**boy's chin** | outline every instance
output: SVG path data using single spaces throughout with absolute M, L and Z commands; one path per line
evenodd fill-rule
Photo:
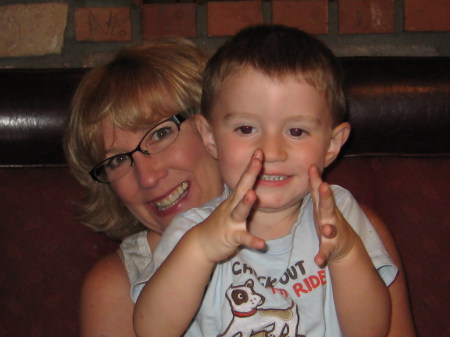
M 271 198 L 260 198 L 256 204 L 254 208 L 256 210 L 268 213 L 274 213 L 292 208 L 293 209 L 297 209 L 300 207 L 301 203 L 302 200 L 295 199 L 293 200 L 274 200 Z

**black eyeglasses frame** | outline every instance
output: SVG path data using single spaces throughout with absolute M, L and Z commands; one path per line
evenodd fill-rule
M 131 161 L 130 167 L 132 167 L 134 163 L 134 160 L 132 155 L 136 152 L 140 152 L 146 155 L 152 155 L 148 151 L 141 149 L 141 144 L 148 134 L 155 129 L 160 125 L 169 121 L 173 121 L 177 127 L 179 132 L 182 123 L 188 119 L 183 115 L 187 112 L 181 112 L 177 114 L 159 122 L 150 128 L 148 130 L 141 139 L 138 144 L 136 148 L 131 151 L 124 153 L 117 154 L 104 159 L 94 166 L 89 172 L 89 174 L 93 180 L 97 182 L 107 184 L 111 183 L 108 181 L 104 181 L 99 178 L 99 174 L 97 173 L 99 169 L 103 169 L 104 163 L 110 160 L 115 157 L 120 155 L 129 157 Z

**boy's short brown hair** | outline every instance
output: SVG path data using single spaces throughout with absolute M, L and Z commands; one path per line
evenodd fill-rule
M 202 113 L 208 118 L 214 102 L 215 96 L 226 78 L 240 68 L 249 66 L 270 76 L 281 79 L 286 76 L 294 76 L 299 80 L 305 81 L 326 95 L 335 126 L 344 120 L 345 114 L 345 97 L 343 91 L 343 74 L 340 64 L 329 48 L 319 40 L 313 36 L 297 29 L 280 25 L 260 25 L 249 27 L 242 30 L 220 47 L 207 64 L 203 82 Z

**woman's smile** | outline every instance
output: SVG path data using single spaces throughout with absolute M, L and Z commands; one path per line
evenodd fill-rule
M 165 211 L 174 206 L 185 196 L 188 194 L 189 188 L 189 183 L 186 181 L 179 185 L 171 191 L 165 196 L 157 200 L 153 201 L 153 203 L 159 212 Z

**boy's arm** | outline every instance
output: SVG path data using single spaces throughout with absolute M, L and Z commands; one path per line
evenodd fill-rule
M 188 326 L 200 304 L 211 273 L 215 265 L 214 261 L 209 261 L 199 248 L 195 226 L 192 230 L 188 231 L 157 271 L 146 284 L 137 300 L 134 310 L 133 320 L 136 335 L 140 337 L 149 336 L 181 336 Z
M 345 335 L 350 337 L 373 336 L 385 336 L 389 328 L 390 318 L 390 299 L 388 290 L 375 268 L 361 240 L 344 218 L 336 206 L 333 197 L 332 191 L 327 183 L 322 182 L 319 171 L 316 167 L 312 167 L 309 172 L 311 193 L 315 210 L 315 219 L 320 242 L 320 248 L 315 260 L 318 265 L 328 264 L 332 282 L 334 299 L 340 325 Z
M 207 219 L 187 232 L 161 266 L 146 284 L 136 302 L 133 319 L 135 331 L 138 337 L 149 336 L 179 337 L 188 327 L 200 305 L 211 274 L 217 262 L 222 260 L 233 254 L 241 244 L 256 249 L 263 249 L 265 244 L 263 240 L 252 236 L 247 231 L 246 220 L 256 199 L 256 194 L 252 189 L 256 178 L 261 169 L 262 161 L 262 151 L 256 151 L 234 191 Z

